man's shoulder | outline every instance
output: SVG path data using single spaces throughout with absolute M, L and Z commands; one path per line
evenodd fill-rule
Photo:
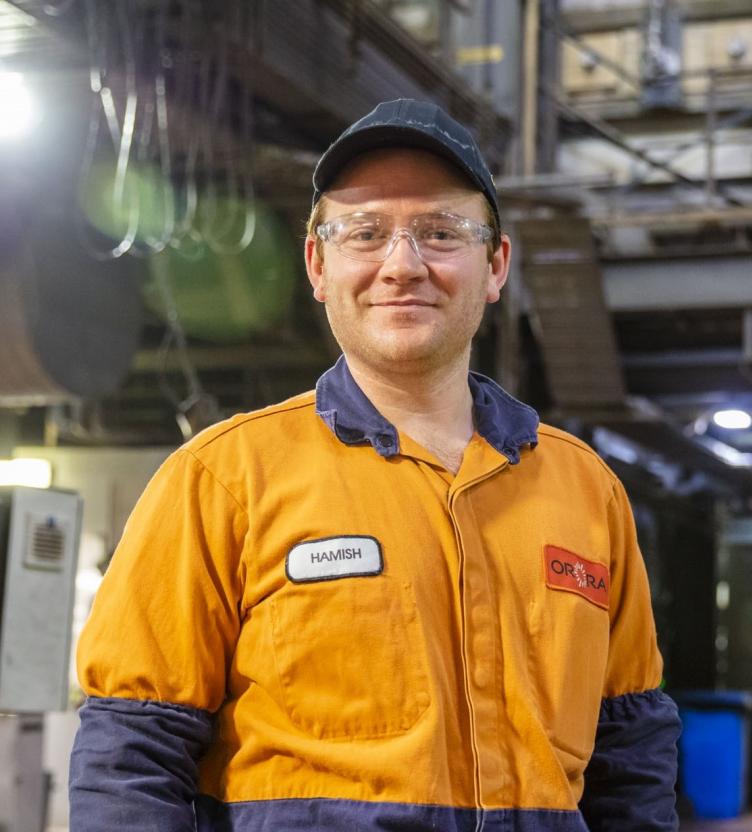
M 540 450 L 544 452 L 549 452 L 563 461 L 573 462 L 602 474 L 612 482 L 616 481 L 616 475 L 594 449 L 584 441 L 564 430 L 545 423 L 540 423 L 538 427 L 538 435 Z
M 263 437 L 276 432 L 294 429 L 294 424 L 304 421 L 315 413 L 315 391 L 310 390 L 278 403 L 253 411 L 236 414 L 205 429 L 183 445 L 183 449 L 197 455 L 216 443 L 229 444 L 246 441 L 249 436 L 253 434 Z

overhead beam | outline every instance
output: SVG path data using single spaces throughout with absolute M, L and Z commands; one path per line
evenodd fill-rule
M 622 227 L 641 227 L 653 229 L 662 228 L 690 228 L 695 225 L 715 223 L 727 226 L 752 225 L 752 207 L 729 206 L 724 208 L 672 211 L 649 211 L 619 212 L 591 215 L 591 221 L 594 226 L 602 226 L 607 228 Z
M 668 309 L 752 307 L 752 256 L 667 259 L 648 261 L 625 261 L 603 264 L 604 286 L 607 306 L 613 311 Z
M 563 24 L 570 32 L 581 34 L 642 26 L 645 16 L 645 4 L 635 2 L 633 6 L 621 7 L 610 6 L 600 8 L 582 1 L 577 8 L 571 8 L 561 16 Z M 681 7 L 682 16 L 685 21 L 715 20 L 725 18 L 748 17 L 750 13 L 749 0 L 683 0 Z
M 704 472 L 718 484 L 737 494 L 752 495 L 752 468 L 747 466 L 735 467 L 697 439 L 686 436 L 682 425 L 674 423 L 670 416 L 653 405 L 630 399 L 628 409 L 577 410 L 570 408 L 560 410 L 552 414 L 556 422 L 573 417 L 592 427 L 603 427 L 636 443 L 673 463 L 679 463 L 687 468 Z
M 683 174 L 678 168 L 657 158 L 650 153 L 632 144 L 624 133 L 603 119 L 588 113 L 581 106 L 577 106 L 566 100 L 555 88 L 543 86 L 544 92 L 554 100 L 562 114 L 586 125 L 596 135 L 605 140 L 654 169 L 659 170 L 669 175 L 673 180 L 697 189 L 702 189 L 706 187 L 705 179 L 700 180 L 691 178 Z M 727 204 L 740 206 L 744 205 L 737 198 L 726 193 L 725 188 L 719 187 L 719 195 Z
M 188 359 L 196 370 L 225 369 L 255 369 L 262 370 L 288 368 L 315 368 L 327 366 L 331 359 L 318 344 L 278 344 L 198 347 L 189 347 L 188 352 Z M 136 355 L 130 371 L 137 373 L 167 371 L 179 371 L 182 366 L 179 357 L 174 350 L 165 355 L 161 349 L 142 349 Z

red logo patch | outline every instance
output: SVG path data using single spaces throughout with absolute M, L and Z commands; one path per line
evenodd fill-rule
M 609 571 L 606 566 L 586 559 L 570 551 L 551 545 L 545 545 L 544 550 L 546 577 L 546 584 L 549 588 L 572 592 L 580 595 L 596 605 L 605 609 L 609 608 L 609 588 L 610 580 Z

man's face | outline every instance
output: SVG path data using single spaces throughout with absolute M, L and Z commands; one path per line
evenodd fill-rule
M 469 353 L 470 342 L 480 323 L 486 302 L 495 302 L 508 272 L 509 240 L 505 237 L 489 263 L 487 246 L 479 242 L 461 256 L 437 262 L 423 262 L 406 237 L 400 237 L 384 262 L 369 262 L 348 258 L 327 241 L 319 251 L 313 238 L 306 240 L 306 266 L 316 299 L 325 303 L 330 326 L 345 355 L 371 370 L 392 373 L 426 371 L 448 366 Z M 414 216 L 444 211 L 484 223 L 486 218 L 485 201 L 450 164 L 425 150 L 395 149 L 366 153 L 343 171 L 326 195 L 324 221 L 360 211 L 394 216 L 397 227 L 407 226 Z

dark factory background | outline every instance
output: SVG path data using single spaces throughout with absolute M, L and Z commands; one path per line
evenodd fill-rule
M 699 710 L 733 710 L 746 743 L 748 692 L 752 685 L 752 4 L 745 0 L 154 0 L 0 0 L 0 572 L 13 547 L 2 506 L 11 512 L 15 486 L 33 485 L 77 493 L 81 503 L 69 525 L 73 567 L 58 572 L 62 621 L 73 621 L 73 638 L 45 646 L 70 674 L 70 683 L 28 709 L 18 704 L 18 691 L 45 684 L 32 674 L 3 688 L 3 655 L 13 653 L 13 627 L 0 628 L 0 766 L 0 830 L 27 832 L 66 829 L 65 767 L 80 697 L 67 655 L 138 492 L 165 456 L 201 428 L 238 411 L 254 409 L 310 388 L 339 353 L 305 279 L 302 250 L 314 162 L 340 130 L 384 99 L 411 97 L 435 101 L 472 129 L 496 177 L 504 225 L 514 243 L 512 274 L 501 304 L 488 309 L 473 355 L 474 367 L 594 446 L 624 481 L 631 499 L 650 579 L 668 690 L 692 708 L 693 691 L 717 692 Z M 5 591 L 0 607 L 7 619 L 30 599 Z M 681 794 L 680 804 L 692 827 L 693 795 Z M 744 747 L 738 811 L 746 812 Z

